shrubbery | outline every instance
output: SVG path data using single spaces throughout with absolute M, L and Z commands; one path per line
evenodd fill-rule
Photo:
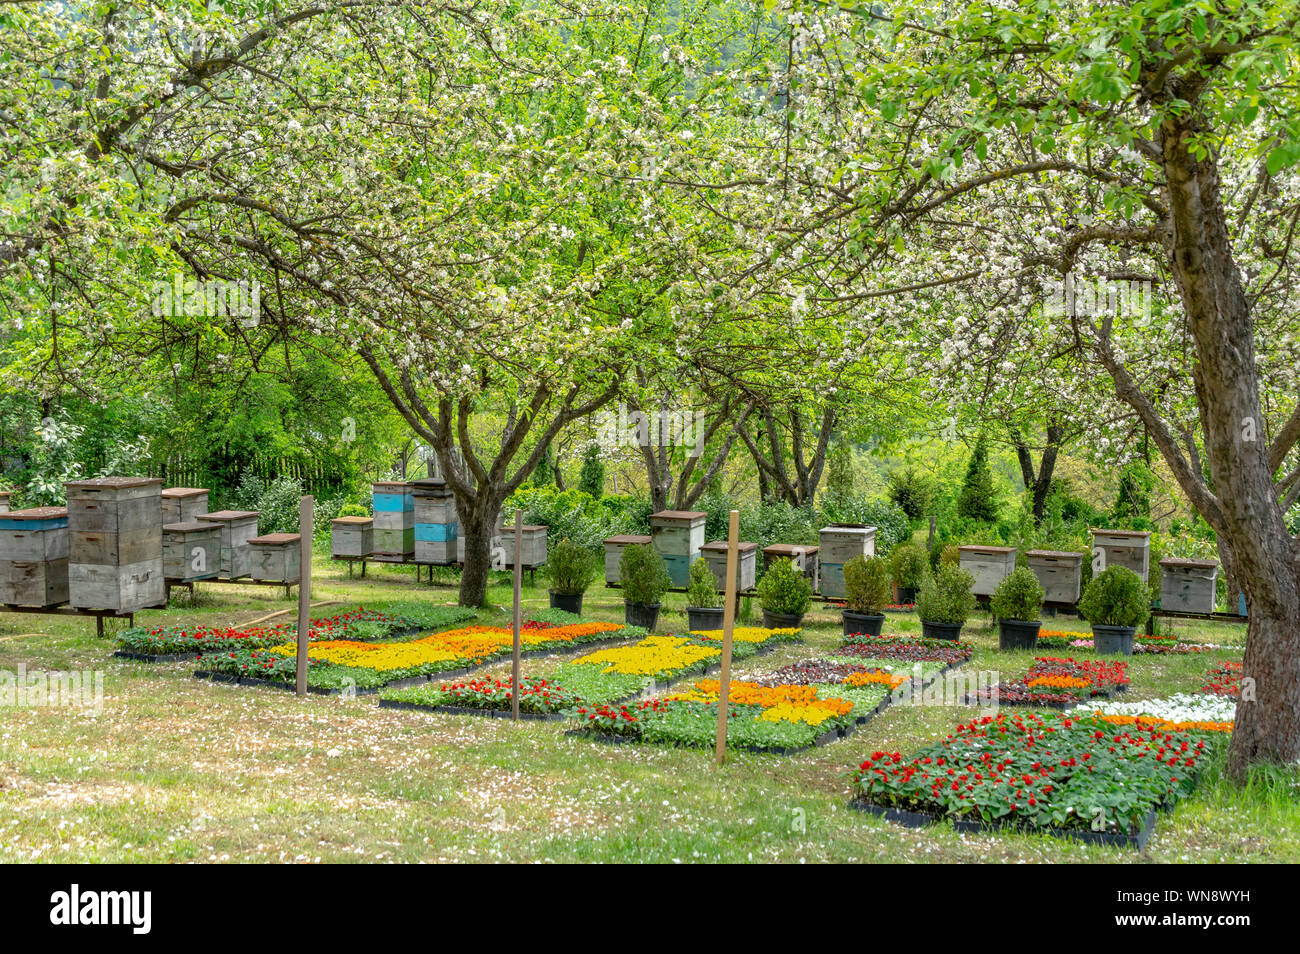
M 1025 567 L 1018 567 L 1000 582 L 990 600 L 991 609 L 994 617 L 999 620 L 1028 621 L 1038 620 L 1041 613 L 1045 592 L 1039 580 L 1032 570 Z
M 881 557 L 866 558 L 859 555 L 844 565 L 845 609 L 852 613 L 880 616 L 890 599 L 890 569 L 886 561 Z
M 941 562 L 937 570 L 927 575 L 918 594 L 916 608 L 919 617 L 922 621 L 956 624 L 965 622 L 976 607 L 976 601 L 972 591 L 974 580 L 970 574 L 954 564 Z

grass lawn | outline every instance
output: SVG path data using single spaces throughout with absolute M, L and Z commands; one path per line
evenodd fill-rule
M 1194 861 L 1300 861 L 1300 786 L 1294 774 L 1268 773 L 1247 791 L 1230 786 L 1212 768 L 1195 794 L 1161 819 L 1146 853 L 1091 847 L 1053 838 L 1013 834 L 959 835 L 946 826 L 911 831 L 848 809 L 849 772 L 866 754 L 879 749 L 910 752 L 975 714 L 973 708 L 896 706 L 843 740 L 791 757 L 735 753 L 715 772 L 710 751 L 642 745 L 604 745 L 565 736 L 570 725 L 379 709 L 373 696 L 297 698 L 289 692 L 206 683 L 192 678 L 193 663 L 149 664 L 114 659 L 112 641 L 95 639 L 93 619 L 0 614 L 0 669 L 105 671 L 105 695 L 102 713 L 58 707 L 0 709 L 0 861 L 680 861 Z M 1179 623 L 1177 633 L 1225 647 L 1220 654 L 1132 657 L 1130 700 L 1195 690 L 1214 661 L 1240 657 L 1244 626 Z M 312 599 L 370 606 L 417 596 L 453 604 L 454 588 L 415 583 L 413 569 L 371 567 L 366 580 L 347 578 L 346 568 L 318 559 Z M 201 586 L 193 606 L 179 590 L 170 609 L 139 614 L 137 623 L 238 624 L 293 605 L 272 589 Z M 789 663 L 839 644 L 839 615 L 815 603 L 800 644 L 737 665 L 734 679 Z M 1032 653 L 999 654 L 987 614 L 969 623 L 964 636 L 980 648 L 969 666 L 1015 678 L 1029 669 Z M 619 592 L 598 586 L 588 593 L 584 616 L 622 621 Z M 501 576 L 479 621 L 508 623 L 509 585 Z M 684 596 L 669 595 L 660 629 L 681 630 Z M 890 615 L 885 633 L 920 632 L 914 615 Z M 546 607 L 545 589 L 526 587 L 525 608 Z M 523 663 L 528 675 L 554 668 L 556 659 L 536 658 Z M 1087 630 L 1079 620 L 1058 617 L 1047 628 Z M 508 674 L 508 662 L 485 671 Z

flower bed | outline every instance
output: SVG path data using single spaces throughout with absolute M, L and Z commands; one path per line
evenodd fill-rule
M 857 805 L 878 811 L 913 813 L 921 820 L 951 819 L 984 827 L 1011 824 L 1031 831 L 1084 837 L 1110 835 L 1130 844 L 1145 840 L 1154 811 L 1189 793 L 1216 736 L 1190 731 L 1172 732 L 1146 726 L 1118 726 L 1091 716 L 1076 719 L 1060 716 L 1003 713 L 965 723 L 946 739 L 927 745 L 906 759 L 899 753 L 875 752 L 861 764 L 853 777 Z
M 915 662 L 867 658 L 855 663 L 839 658 L 810 658 L 749 679 L 732 681 L 729 688 L 728 744 L 734 747 L 786 754 L 842 737 L 895 701 L 896 693 L 923 685 L 947 667 L 939 661 Z M 715 679 L 700 679 L 687 690 L 633 704 L 588 706 L 578 711 L 588 731 L 600 737 L 622 740 L 690 745 L 713 744 L 716 732 L 720 682 Z
M 1197 691 L 1201 693 L 1235 698 L 1241 695 L 1242 662 L 1225 661 L 1217 664 L 1208 671 L 1206 678 L 1206 683 Z
M 589 708 L 610 705 L 668 685 L 685 677 L 703 675 L 721 660 L 721 643 L 710 633 L 687 636 L 649 636 L 634 644 L 597 650 L 557 666 L 544 677 L 549 688 L 563 692 L 573 704 L 567 708 L 574 715 L 579 705 Z M 449 694 L 449 683 L 438 687 L 424 686 L 407 691 L 385 691 L 380 701 L 391 700 L 437 708 L 456 706 Z M 767 646 L 798 637 L 798 630 L 764 630 L 756 628 L 737 628 L 733 649 L 742 646 L 750 647 L 750 655 Z M 509 710 L 508 696 L 499 708 Z M 521 693 L 521 708 L 525 698 Z
M 372 689 L 392 683 L 477 667 L 510 655 L 514 641 L 509 627 L 471 626 L 401 642 L 366 642 L 342 639 L 318 640 L 309 645 L 309 684 L 321 688 L 344 688 Z M 530 620 L 524 624 L 521 634 L 521 648 L 530 653 L 544 653 L 564 650 L 613 638 L 625 638 L 638 632 L 621 624 L 598 622 L 558 625 Z M 287 642 L 261 649 L 204 655 L 201 660 L 203 670 L 271 681 L 292 681 L 296 666 L 280 666 L 280 660 L 296 661 L 297 643 Z
M 162 656 L 187 657 L 205 653 L 248 651 L 267 648 L 295 638 L 297 630 L 296 621 L 273 625 L 243 628 L 176 625 L 160 627 L 133 627 L 119 635 L 118 642 L 121 654 L 139 658 Z M 413 613 L 383 612 L 360 607 L 334 616 L 312 619 L 310 640 L 349 639 L 363 641 L 390 638 L 456 624 L 475 617 L 475 611 L 459 607 L 424 607 Z
M 387 690 L 381 700 L 425 707 L 439 707 L 510 712 L 512 704 L 512 687 L 509 680 L 491 679 L 479 679 L 442 684 L 436 690 L 431 686 Z M 573 693 L 544 678 L 522 678 L 520 682 L 520 711 L 537 715 L 558 714 L 581 705 L 581 700 Z
M 834 651 L 834 655 L 850 658 L 880 658 L 911 662 L 938 662 L 948 665 L 959 665 L 969 661 L 974 652 L 974 647 L 969 643 L 904 636 L 887 636 L 873 637 L 865 634 L 846 637 L 844 644 Z
M 1079 661 L 1071 658 L 1037 657 L 1024 678 L 1002 683 L 987 692 L 981 693 L 976 703 L 980 705 L 1037 705 L 1068 708 L 1095 697 L 1108 697 L 1128 686 L 1129 680 L 1126 663 L 1122 661 L 1096 660 Z
M 1195 730 L 1200 731 L 1231 732 L 1234 726 L 1236 703 L 1234 699 L 1222 695 L 1181 693 L 1168 697 L 1130 702 L 1103 702 L 1097 706 L 1095 712 L 1102 720 L 1115 724 L 1157 728 L 1167 731 Z
M 802 629 L 791 628 L 733 627 L 732 659 L 745 659 L 769 651 L 784 642 L 798 641 Z M 722 646 L 723 630 L 694 631 L 690 635 L 706 645 Z
M 1182 642 L 1173 637 L 1150 635 L 1139 633 L 1134 637 L 1134 654 L 1190 654 L 1208 652 L 1216 648 L 1212 645 Z M 1037 648 L 1045 650 L 1090 650 L 1094 648 L 1093 641 L 1090 633 L 1039 629 Z
M 785 684 L 769 686 L 753 682 L 730 682 L 727 733 L 729 747 L 782 752 L 801 749 L 839 736 L 853 726 L 855 703 L 820 686 Z M 577 712 L 588 730 L 598 735 L 636 741 L 695 746 L 711 746 L 716 738 L 720 685 L 717 679 L 700 679 L 685 691 L 627 706 L 580 707 Z M 885 695 L 889 689 L 882 687 L 876 690 Z

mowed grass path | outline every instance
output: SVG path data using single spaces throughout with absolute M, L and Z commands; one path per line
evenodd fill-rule
M 0 861 L 698 861 L 989 862 L 1300 861 L 1300 814 L 1295 777 L 1275 773 L 1245 792 L 1210 774 L 1195 796 L 1161 819 L 1146 853 L 1087 847 L 1048 837 L 958 835 L 947 827 L 907 830 L 848 809 L 849 771 L 872 750 L 911 751 L 975 714 L 974 708 L 897 706 L 844 740 L 792 757 L 735 753 L 715 772 L 710 751 L 596 743 L 565 736 L 568 725 L 380 710 L 372 698 L 296 697 L 288 692 L 217 685 L 192 679 L 193 664 L 148 665 L 112 659 L 113 642 L 95 639 L 93 620 L 0 614 L 0 669 L 105 671 L 105 700 L 101 714 L 66 708 L 0 708 Z M 411 569 L 375 568 L 364 582 L 318 557 L 313 599 L 345 601 L 315 613 L 412 597 L 454 603 L 455 589 L 416 583 Z M 1131 699 L 1194 690 L 1214 659 L 1239 658 L 1244 626 L 1206 626 L 1179 631 L 1226 647 L 1212 655 L 1133 658 Z M 168 610 L 139 614 L 140 623 L 236 624 L 294 605 L 266 588 L 202 587 L 194 606 L 182 592 Z M 735 676 L 775 667 L 839 643 L 838 615 L 815 603 L 800 645 L 740 665 Z M 1031 653 L 997 654 L 996 637 L 985 614 L 968 625 L 966 636 L 981 648 L 969 666 L 1019 676 L 1031 663 Z M 618 592 L 598 586 L 588 594 L 586 616 L 622 620 Z M 503 575 L 479 618 L 485 623 L 506 623 L 510 586 Z M 672 594 L 660 630 L 684 628 L 683 596 Z M 918 632 L 915 616 L 889 616 L 886 632 Z M 548 605 L 541 585 L 525 589 L 526 608 Z M 1047 622 L 1050 628 L 1086 630 L 1086 624 L 1070 618 Z M 526 660 L 526 673 L 544 672 L 553 660 Z

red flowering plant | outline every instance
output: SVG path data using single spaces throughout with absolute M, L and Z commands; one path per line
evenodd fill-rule
M 639 736 L 641 713 L 645 710 L 655 713 L 662 711 L 667 705 L 661 700 L 647 700 L 634 706 L 581 706 L 576 709 L 577 716 L 584 721 L 586 727 L 600 734 L 623 736 Z
M 1219 663 L 1210 669 L 1206 677 L 1206 683 L 1197 691 L 1204 693 L 1232 697 L 1241 696 L 1242 662 L 1225 661 Z
M 444 706 L 490 710 L 509 711 L 512 707 L 513 688 L 509 679 L 482 678 L 442 684 L 437 688 L 426 686 L 388 691 L 383 698 L 431 706 Z M 582 704 L 581 699 L 574 693 L 544 678 L 531 677 L 520 680 L 520 711 L 541 714 L 557 713 L 572 709 Z
M 136 627 L 125 631 L 117 637 L 120 648 L 125 651 L 149 655 L 192 654 L 258 649 L 284 642 L 295 630 L 286 626 L 258 627 L 243 629 L 202 626 L 172 625 L 174 626 Z
M 1130 682 L 1126 662 L 1118 660 L 1075 660 L 1071 658 L 1037 657 L 1025 677 L 1018 680 L 1001 682 L 996 688 L 983 692 L 977 701 L 983 705 L 1000 704 L 1069 706 L 1099 696 L 1110 696 L 1116 691 L 1127 687 Z
M 1168 804 L 1190 792 L 1213 743 L 1211 733 L 1173 732 L 1138 726 L 1119 727 L 1090 716 L 1078 719 L 1060 716 L 1003 713 L 967 722 L 945 739 L 925 746 L 906 760 L 900 753 L 873 752 L 854 773 L 855 786 L 862 800 L 872 805 L 982 822 L 1014 822 L 1038 829 L 1082 829 L 1136 833 L 1151 810 Z

